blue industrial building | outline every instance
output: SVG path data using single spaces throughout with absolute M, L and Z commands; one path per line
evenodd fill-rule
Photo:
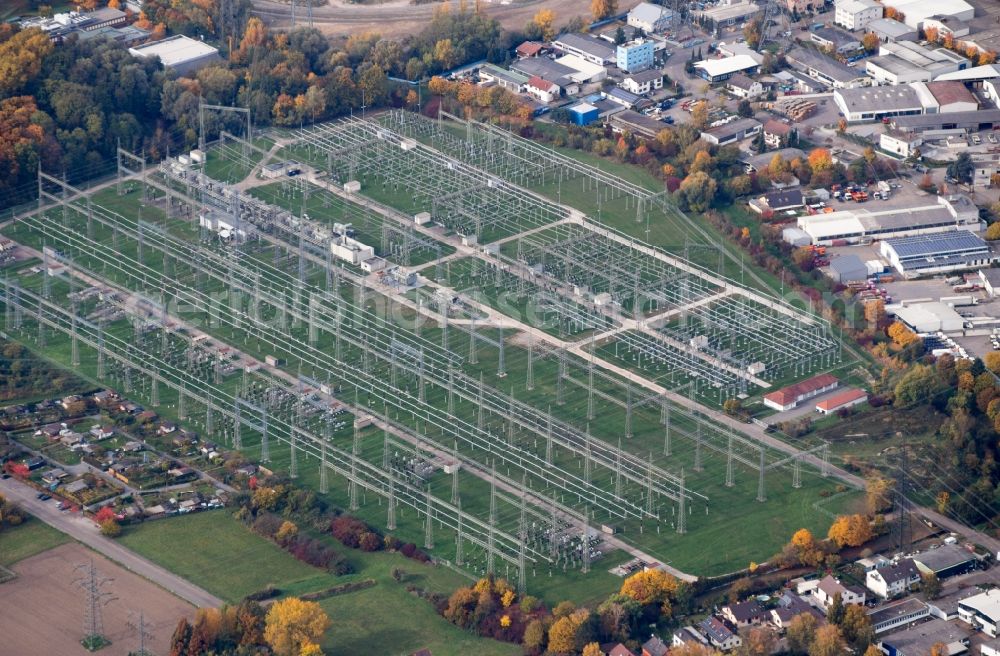
M 654 49 L 652 41 L 642 40 L 638 40 L 623 44 L 617 46 L 616 57 L 616 63 L 618 68 L 623 71 L 631 73 L 645 70 L 652 67 L 654 63 Z
M 588 103 L 580 103 L 568 109 L 573 123 L 580 126 L 585 126 L 598 120 L 600 112 L 598 108 Z

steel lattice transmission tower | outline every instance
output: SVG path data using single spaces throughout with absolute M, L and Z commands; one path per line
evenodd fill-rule
M 87 563 L 83 563 L 74 568 L 77 576 L 73 583 L 85 593 L 85 601 L 83 625 L 84 635 L 82 642 L 83 646 L 90 651 L 94 651 L 111 642 L 103 634 L 103 608 L 116 598 L 107 588 L 113 579 L 107 577 L 99 576 L 93 560 Z
M 130 653 L 133 656 L 153 656 L 153 653 L 146 646 L 152 642 L 154 638 L 150 629 L 150 625 L 146 623 L 143 612 L 139 611 L 138 613 L 130 612 L 127 627 L 134 632 L 138 640 L 139 645 L 137 650 Z

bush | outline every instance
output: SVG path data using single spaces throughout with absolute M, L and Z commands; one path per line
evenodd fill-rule
M 390 535 L 386 535 L 384 539 L 384 546 L 385 550 L 390 551 L 396 551 L 400 548 L 401 544 L 400 540 L 394 536 Z
M 120 526 L 115 519 L 110 519 L 100 523 L 100 533 L 106 537 L 113 538 L 119 537 L 122 531 Z
M 261 601 L 273 598 L 278 596 L 283 592 L 272 585 L 268 585 L 266 588 L 249 594 L 245 597 L 246 600 L 255 601 Z
M 273 539 L 280 529 L 284 521 L 281 517 L 270 513 L 261 513 L 254 522 L 253 527 L 253 531 L 258 534 L 269 539 Z
M 349 548 L 359 548 L 361 537 L 363 534 L 372 532 L 366 523 L 360 520 L 345 515 L 341 515 L 334 519 L 331 523 L 330 529 L 333 537 Z
M 359 546 L 362 551 L 369 552 L 378 551 L 382 546 L 382 541 L 376 533 L 366 532 L 361 535 L 359 542 Z

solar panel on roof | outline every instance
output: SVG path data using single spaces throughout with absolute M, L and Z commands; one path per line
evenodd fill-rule
M 893 248 L 900 259 L 925 256 L 960 251 L 973 251 L 987 248 L 986 242 L 976 235 L 960 229 L 959 231 L 948 232 L 886 240 L 887 244 Z

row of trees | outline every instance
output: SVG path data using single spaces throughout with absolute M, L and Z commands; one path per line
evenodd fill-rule
M 184 618 L 179 621 L 171 638 L 169 656 L 200 656 L 204 654 L 217 654 L 221 656 L 249 654 L 283 656 L 323 656 L 319 643 L 331 625 L 329 617 L 317 603 L 292 597 L 275 602 L 266 611 L 255 601 L 244 601 L 235 606 L 225 606 L 221 609 L 207 608 L 197 609 L 193 623 Z
M 458 626 L 486 637 L 522 644 L 527 654 L 599 654 L 598 644 L 609 642 L 622 642 L 636 651 L 648 625 L 673 619 L 675 613 L 688 611 L 692 595 L 691 587 L 660 569 L 637 572 L 624 580 L 620 590 L 601 603 L 595 611 L 566 601 L 559 603 L 550 611 L 532 596 L 519 597 L 506 580 L 489 577 L 480 580 L 474 585 L 457 589 L 438 609 L 444 618 Z

